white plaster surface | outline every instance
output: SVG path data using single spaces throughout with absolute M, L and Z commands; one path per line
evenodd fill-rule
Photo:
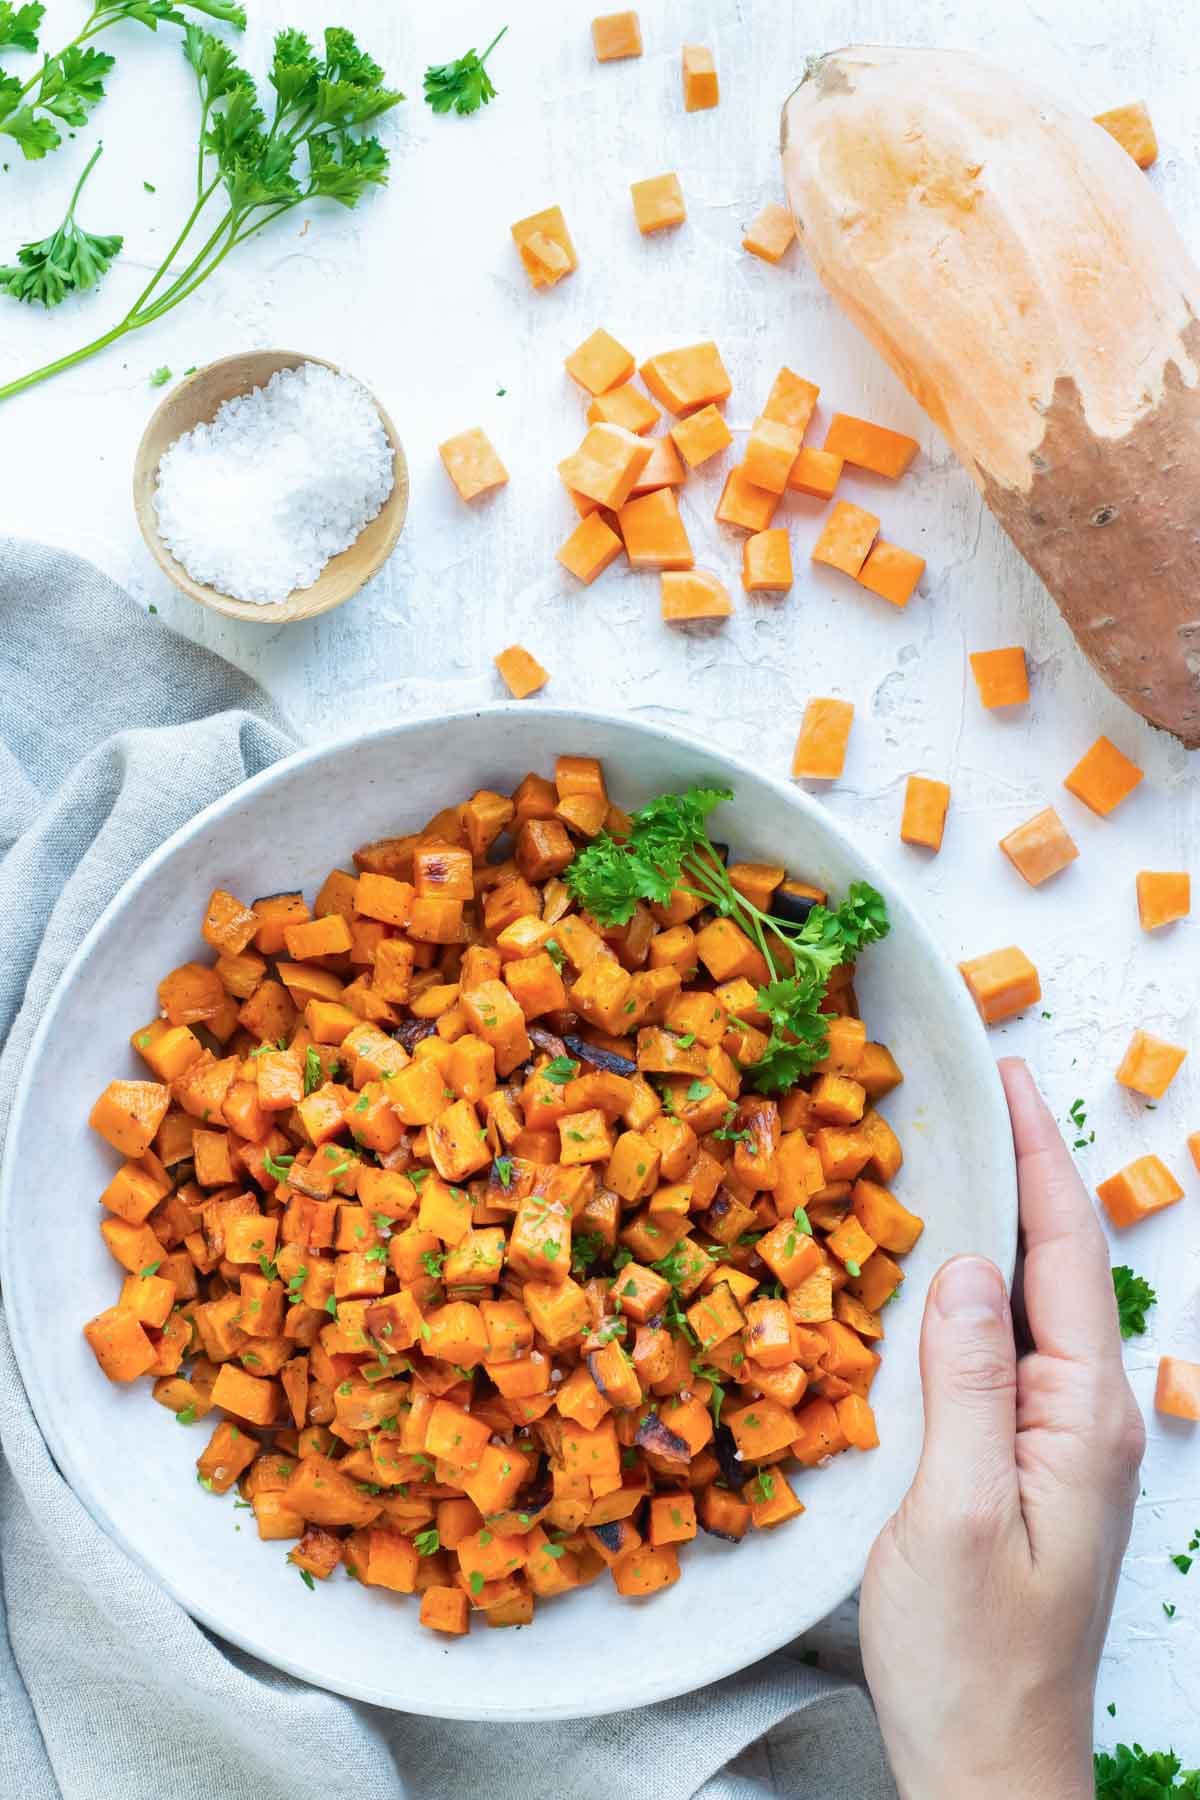
M 1199 953 L 1195 922 L 1146 937 L 1137 926 L 1133 878 L 1138 867 L 1200 869 L 1200 763 L 1130 714 L 1088 669 L 1053 607 L 916 406 L 820 289 L 796 248 L 776 270 L 740 252 L 741 229 L 765 199 L 781 197 L 776 151 L 778 108 L 809 54 L 855 41 L 971 46 L 1040 78 L 1089 113 L 1138 96 L 1150 102 L 1163 152 L 1149 179 L 1194 245 L 1200 236 L 1200 33 L 1184 0 L 978 0 L 642 1 L 645 58 L 599 68 L 592 59 L 584 0 L 516 0 L 507 10 L 456 0 L 431 6 L 258 0 L 243 55 L 261 73 L 276 26 L 348 21 L 411 98 L 385 129 L 394 154 L 392 186 L 350 215 L 314 209 L 242 249 L 183 309 L 81 369 L 0 408 L 0 528 L 64 544 L 93 558 L 169 624 L 255 673 L 309 737 L 500 697 L 491 655 L 519 639 L 553 672 L 547 697 L 656 717 L 783 769 L 808 695 L 844 694 L 858 707 L 845 777 L 823 798 L 921 902 L 951 958 L 1018 941 L 1042 970 L 1045 1008 L 997 1033 L 996 1048 L 1028 1056 L 1061 1119 L 1080 1096 L 1096 1139 L 1078 1157 L 1090 1185 L 1143 1151 L 1158 1151 L 1188 1188 L 1185 1202 L 1112 1247 L 1156 1285 L 1160 1302 L 1126 1359 L 1150 1428 L 1143 1494 L 1100 1679 L 1096 1741 L 1136 1738 L 1200 1762 L 1200 1565 L 1184 1580 L 1167 1561 L 1200 1525 L 1200 1437 L 1152 1414 L 1154 1369 L 1161 1350 L 1200 1358 L 1200 1183 L 1184 1141 L 1200 1124 L 1200 1057 L 1195 1056 L 1154 1111 L 1115 1085 L 1112 1073 L 1135 1024 L 1196 1047 Z M 613 570 L 583 591 L 552 559 L 575 520 L 553 468 L 581 435 L 584 405 L 560 367 L 562 356 L 601 323 L 641 355 L 713 335 L 735 378 L 728 418 L 744 431 L 782 361 L 822 383 L 824 402 L 914 432 L 923 450 L 900 486 L 849 476 L 843 493 L 881 512 L 885 534 L 928 558 L 920 594 L 900 613 L 807 561 L 822 509 L 794 495 L 784 507 L 799 575 L 787 599 L 744 600 L 738 543 L 711 520 L 726 461 L 692 477 L 681 501 L 699 560 L 729 581 L 738 609 L 725 628 L 676 634 L 659 622 L 656 578 Z M 405 439 L 413 479 L 409 523 L 389 567 L 355 602 L 310 624 L 273 631 L 203 613 L 161 578 L 137 536 L 128 488 L 135 445 L 158 396 L 147 377 L 255 346 L 282 346 L 335 359 L 377 391 Z M 100 293 L 44 317 L 0 300 L 0 382 L 104 330 L 139 290 L 189 205 L 195 106 L 177 41 L 124 27 L 108 41 L 121 60 L 94 126 L 43 164 L 0 171 L 0 256 L 49 231 L 97 133 L 107 146 L 80 213 L 91 229 L 125 231 L 127 251 Z M 500 98 L 474 119 L 435 118 L 419 100 L 422 67 L 486 43 L 507 16 L 511 31 L 492 60 Z M 1025 888 L 996 848 L 998 836 L 1052 801 L 1081 846 L 1080 861 L 1041 892 Z M 1139 761 L 1148 779 L 1111 820 L 1096 820 L 1061 789 L 1061 777 L 1101 730 Z M 555 201 L 565 207 L 581 268 L 549 294 L 530 289 L 510 244 L 509 222 Z M 483 424 L 511 470 L 510 486 L 471 509 L 458 502 L 435 454 L 442 437 Z M 968 671 L 968 651 L 1015 642 L 1028 647 L 1034 698 L 1011 717 L 983 712 Z M 904 779 L 918 770 L 954 785 L 945 848 L 936 860 L 897 841 Z M 673 168 L 690 209 L 683 229 L 644 242 L 633 227 L 628 182 Z M 678 53 L 683 40 L 713 45 L 723 85 L 719 111 L 686 116 L 679 100 Z M 852 1608 L 813 1638 L 837 1659 L 853 1654 Z M 48 46 L 71 35 L 83 0 L 49 0 Z

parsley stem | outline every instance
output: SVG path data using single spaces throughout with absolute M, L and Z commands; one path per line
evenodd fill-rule
M 103 144 L 99 143 L 86 165 L 74 189 L 67 209 L 65 222 L 70 223 L 73 219 L 77 203 L 83 188 L 91 172 L 103 151 Z
M 485 64 L 489 55 L 506 33 L 508 28 L 507 23 L 496 35 L 485 51 L 480 55 L 479 60 L 481 65 Z

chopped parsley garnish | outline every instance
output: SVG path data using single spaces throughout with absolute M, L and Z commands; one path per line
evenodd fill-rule
M 541 1072 L 543 1078 L 555 1085 L 565 1085 L 577 1076 L 581 1064 L 567 1056 L 558 1056 L 549 1061 Z
M 565 954 L 556 939 L 550 938 L 546 943 L 544 948 L 558 972 L 562 972 L 565 962 Z
M 1146 1314 L 1149 1308 L 1156 1304 L 1157 1297 L 1154 1289 L 1127 1265 L 1118 1265 L 1111 1270 L 1118 1311 L 1121 1335 L 1124 1340 L 1146 1332 Z
M 500 1184 L 506 1191 L 510 1189 L 512 1185 L 514 1169 L 513 1160 L 510 1156 L 499 1156 L 494 1159 L 493 1167 Z
M 303 1073 L 303 1086 L 304 1096 L 307 1097 L 317 1090 L 323 1083 L 323 1071 L 320 1055 L 316 1048 L 310 1045 L 306 1048 Z
M 176 1422 L 183 1425 L 189 1425 L 195 1422 L 199 1416 L 197 1406 L 192 1402 L 175 1414 Z
M 145 1266 L 139 1271 L 140 1279 L 147 1279 L 155 1275 L 161 1266 L 161 1258 L 159 1260 Z
M 264 1154 L 263 1162 L 265 1171 L 275 1182 L 286 1182 L 289 1178 L 289 1171 L 295 1160 L 294 1154 L 288 1154 L 275 1157 L 269 1151 Z
M 421 1253 L 421 1261 L 427 1275 L 434 1279 L 441 1279 L 444 1270 L 445 1252 L 426 1251 Z
M 430 1528 L 417 1533 L 413 1539 L 414 1545 L 420 1555 L 427 1556 L 436 1553 L 440 1547 L 440 1537 L 437 1529 Z
M 296 1565 L 292 1566 L 296 1566 L 301 1579 L 310 1591 L 315 1591 L 315 1582 L 312 1574 L 309 1570 Z

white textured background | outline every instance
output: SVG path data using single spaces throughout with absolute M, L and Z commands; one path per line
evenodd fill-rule
M 1200 1358 L 1200 1183 L 1183 1142 L 1200 1124 L 1200 1057 L 1195 1056 L 1154 1111 L 1115 1085 L 1112 1073 L 1135 1023 L 1195 1045 L 1199 932 L 1193 922 L 1147 938 L 1137 927 L 1133 882 L 1138 867 L 1200 867 L 1200 761 L 1137 721 L 1091 674 L 1052 606 L 913 403 L 826 298 L 795 248 L 777 270 L 740 252 L 741 229 L 765 199 L 780 197 L 776 152 L 778 109 L 808 55 L 855 40 L 972 46 L 1039 77 L 1088 112 L 1145 96 L 1157 123 L 1163 157 L 1149 177 L 1194 245 L 1200 236 L 1200 35 L 1185 0 L 965 0 L 807 0 L 644 0 L 644 59 L 597 67 L 582 0 L 442 0 L 435 6 L 259 0 L 243 54 L 260 73 L 276 25 L 350 22 L 410 98 L 386 128 L 395 155 L 391 188 L 353 214 L 298 216 L 240 253 L 183 309 L 89 365 L 0 409 L 0 526 L 89 554 L 168 623 L 256 673 L 310 737 L 500 696 L 490 657 L 519 638 L 552 670 L 550 696 L 658 717 L 783 769 L 808 694 L 842 693 L 858 707 L 846 774 L 825 799 L 922 902 L 951 957 L 1018 941 L 1041 967 L 1046 1010 L 997 1033 L 997 1047 L 1027 1054 L 1060 1116 L 1082 1096 L 1096 1143 L 1078 1158 L 1091 1185 L 1143 1150 L 1157 1150 L 1187 1185 L 1186 1201 L 1113 1247 L 1156 1285 L 1160 1303 L 1127 1360 L 1151 1430 L 1143 1494 L 1098 1692 L 1097 1742 L 1136 1737 L 1200 1763 L 1200 1563 L 1186 1581 L 1167 1562 L 1200 1524 L 1200 1435 L 1156 1418 L 1150 1405 L 1159 1351 Z M 739 606 L 724 629 L 676 635 L 659 623 L 656 578 L 613 570 L 583 591 L 552 560 L 575 518 L 553 470 L 581 433 L 584 407 L 560 358 L 601 323 L 642 355 L 712 334 L 735 378 L 728 418 L 745 429 L 782 361 L 821 383 L 828 403 L 915 433 L 923 451 L 901 486 L 848 476 L 841 491 L 882 513 L 885 534 L 928 558 L 920 594 L 900 613 L 807 560 L 821 507 L 792 495 L 776 519 L 791 526 L 798 581 L 789 597 L 742 603 L 739 544 L 711 520 L 727 458 L 691 479 L 682 502 L 699 561 L 726 576 Z M 135 446 L 157 397 L 147 378 L 163 362 L 177 371 L 252 346 L 282 346 L 338 360 L 379 393 L 405 440 L 413 479 L 409 523 L 391 565 L 370 589 L 336 614 L 275 632 L 202 613 L 160 577 L 136 535 L 128 488 Z M 0 176 L 0 260 L 50 230 L 97 133 L 108 147 L 80 210 L 87 227 L 126 233 L 127 251 L 99 294 L 43 317 L 0 299 L 0 382 L 99 333 L 133 298 L 187 210 L 195 110 L 176 35 L 122 28 L 105 40 L 120 62 L 94 126 L 39 167 L 12 160 Z M 511 29 L 491 64 L 501 97 L 475 119 L 435 118 L 419 100 L 422 67 L 486 43 L 507 16 Z M 1101 730 L 1142 763 L 1148 779 L 1113 819 L 1097 821 L 1061 789 L 1061 777 Z M 998 836 L 1053 801 L 1081 846 L 1080 862 L 1040 892 L 1025 887 L 995 847 Z M 564 205 L 581 268 L 549 294 L 530 289 L 509 240 L 509 222 L 555 201 Z M 477 422 L 488 430 L 512 473 L 508 489 L 469 510 L 455 498 L 435 454 L 440 439 Z M 1029 650 L 1034 700 L 1009 718 L 980 709 L 966 653 L 1015 641 Z M 897 841 L 904 779 L 912 770 L 945 777 L 954 787 L 945 848 L 936 860 Z M 676 169 L 690 210 L 682 230 L 644 242 L 633 227 L 628 182 Z M 715 48 L 723 90 L 719 111 L 686 116 L 679 100 L 678 54 L 684 39 Z M 77 30 L 84 0 L 49 0 L 48 48 Z M 814 1640 L 846 1655 L 854 1619 L 849 1610 Z

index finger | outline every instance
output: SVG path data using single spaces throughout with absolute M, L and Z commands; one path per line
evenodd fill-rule
M 1017 1164 L 1020 1217 L 1024 1249 L 1024 1300 L 1029 1329 L 1038 1352 L 1090 1364 L 1099 1358 L 1120 1358 L 1120 1339 L 1108 1248 L 1100 1222 L 1057 1127 L 1024 1061 L 1006 1057 L 997 1064 L 1009 1106 Z

